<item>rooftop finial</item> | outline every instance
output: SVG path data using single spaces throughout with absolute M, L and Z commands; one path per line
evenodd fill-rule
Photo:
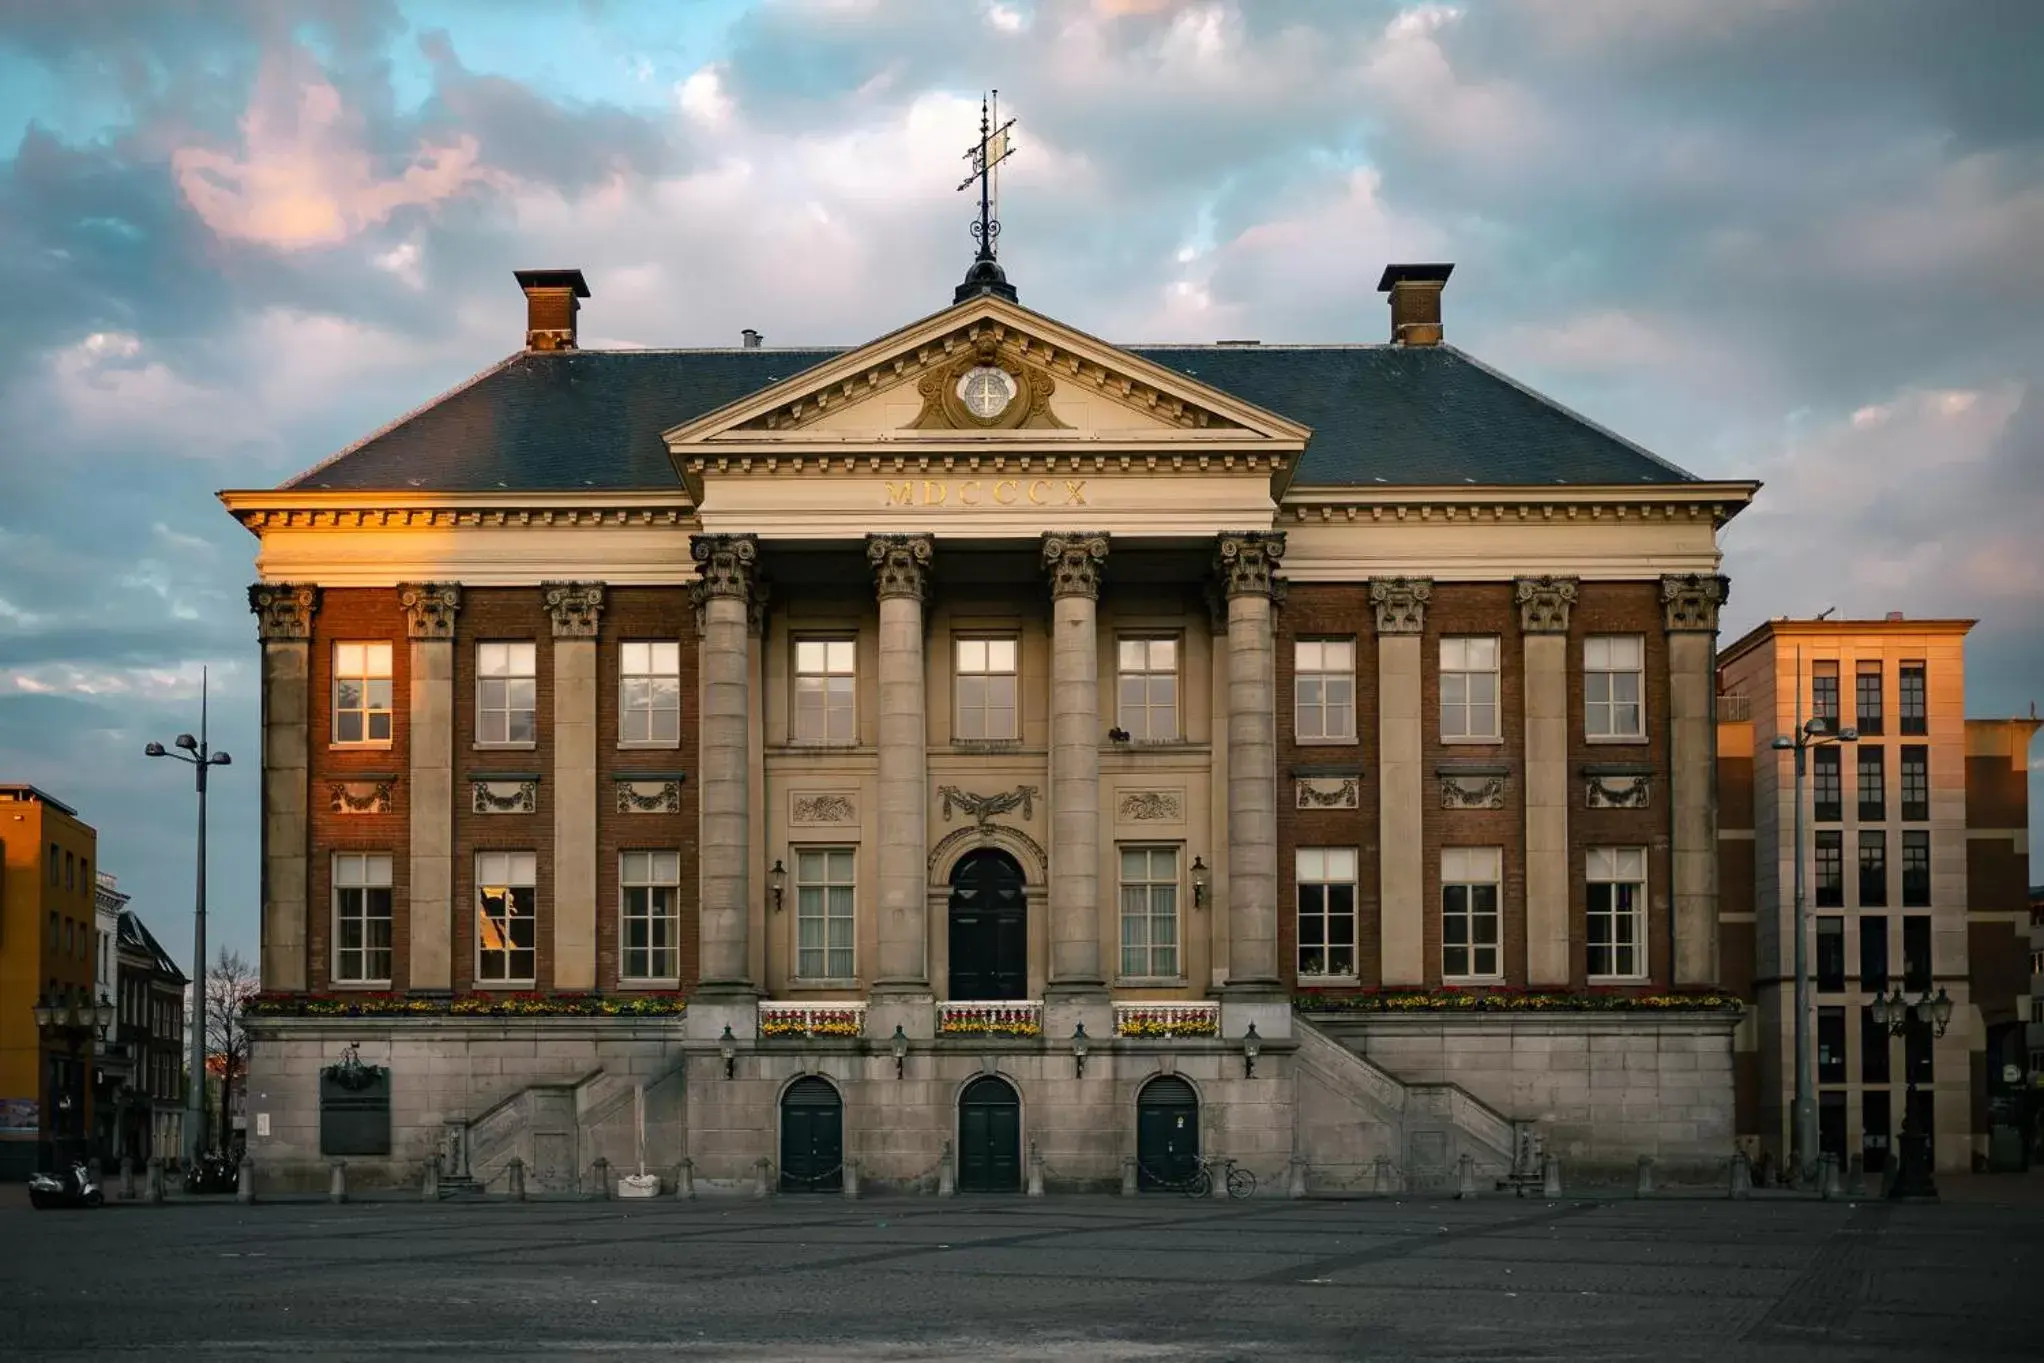
M 961 192 L 978 183 L 980 194 L 979 213 L 970 230 L 979 248 L 963 282 L 954 292 L 954 303 L 981 293 L 993 293 L 1014 302 L 1018 295 L 997 262 L 996 243 L 1001 226 L 994 214 L 994 170 L 1013 150 L 1008 134 L 1015 120 L 997 124 L 997 91 L 982 100 L 980 138 L 965 155 L 973 170 L 958 187 Z

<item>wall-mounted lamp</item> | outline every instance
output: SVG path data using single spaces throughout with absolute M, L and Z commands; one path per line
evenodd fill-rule
M 729 1080 L 735 1077 L 736 1045 L 730 1025 L 726 1023 L 721 1033 L 719 1051 L 725 1068 L 725 1078 Z
M 1243 1055 L 1245 1064 L 1245 1078 L 1253 1078 L 1255 1062 L 1260 1054 L 1261 1041 L 1254 1023 L 1250 1022 L 1242 1038 Z
M 1202 908 L 1207 905 L 1211 884 L 1211 871 L 1197 855 L 1191 867 L 1191 880 L 1193 891 L 1193 900 L 1195 908 Z
M 903 1078 L 905 1071 L 905 1060 L 908 1052 L 909 1042 L 902 1025 L 898 1022 L 890 1039 L 890 1050 L 895 1063 L 897 1080 Z
M 1075 1026 L 1072 1042 L 1072 1050 L 1075 1061 L 1075 1077 L 1083 1078 L 1086 1061 L 1090 1046 L 1090 1041 L 1084 1029 L 1083 1022 L 1077 1022 Z
M 786 870 L 781 860 L 777 859 L 768 872 L 768 883 L 774 909 L 777 913 L 782 909 L 787 875 Z

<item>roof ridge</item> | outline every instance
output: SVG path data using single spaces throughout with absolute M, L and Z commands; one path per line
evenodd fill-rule
M 1643 457 L 1691 482 L 1701 482 L 1706 480 L 1606 426 L 1478 359 L 1462 349 L 1442 342 L 1438 348 L 1457 357 L 1482 372 Z
M 371 443 L 489 377 L 501 371 L 529 352 L 519 350 L 408 411 L 279 485 L 278 490 L 297 488 L 309 479 Z

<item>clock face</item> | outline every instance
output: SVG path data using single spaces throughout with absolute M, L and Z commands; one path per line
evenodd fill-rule
M 1016 385 L 1012 377 L 1004 370 L 996 366 L 982 365 L 971 369 L 961 377 L 957 387 L 958 396 L 969 412 L 983 420 L 993 419 L 1007 408 L 1015 396 Z

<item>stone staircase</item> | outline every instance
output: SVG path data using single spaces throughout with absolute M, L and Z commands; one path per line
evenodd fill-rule
M 633 1095 L 639 1078 L 598 1068 L 571 1080 L 530 1084 L 509 1093 L 467 1124 L 469 1178 L 442 1178 L 443 1194 L 494 1187 L 500 1190 L 508 1163 L 514 1156 L 525 1162 L 527 1190 L 534 1193 L 579 1191 L 592 1162 L 603 1157 L 622 1173 L 636 1165 Z M 680 1113 L 685 1092 L 681 1064 L 677 1063 L 647 1081 L 647 1161 L 649 1169 L 670 1167 L 680 1157 Z

